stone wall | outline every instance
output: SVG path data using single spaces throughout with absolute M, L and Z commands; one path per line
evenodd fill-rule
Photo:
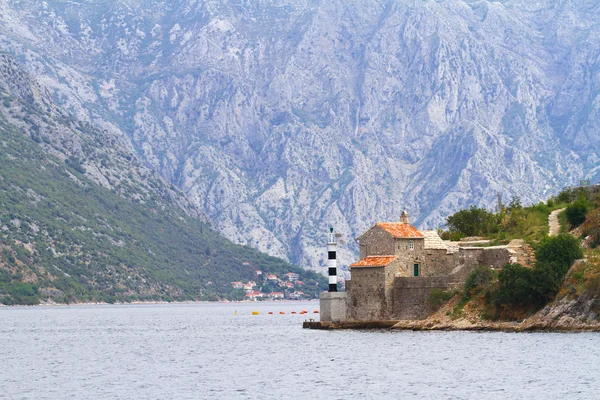
M 382 267 L 378 268 L 352 268 L 352 282 L 350 286 L 349 307 L 350 305 L 350 318 L 354 320 L 364 321 L 389 319 L 389 313 L 387 309 L 387 305 L 385 292 L 386 274 L 385 268 Z
M 506 247 L 469 247 L 459 248 L 452 252 L 442 249 L 427 249 L 415 247 L 415 251 L 402 251 L 396 253 L 397 259 L 386 267 L 374 268 L 352 268 L 352 280 L 349 291 L 350 318 L 359 321 L 398 319 L 424 319 L 430 311 L 427 306 L 427 299 L 431 290 L 435 289 L 448 290 L 462 285 L 470 273 L 480 265 L 500 267 L 509 262 L 516 253 Z M 420 276 L 414 278 L 412 269 L 415 262 L 420 265 Z
M 325 292 L 320 294 L 320 320 L 328 322 L 339 322 L 348 320 L 348 307 L 347 305 L 348 293 L 344 292 Z
M 504 247 L 490 247 L 484 249 L 482 256 L 481 265 L 492 266 L 495 268 L 500 268 L 506 264 L 510 262 L 514 254 L 508 248 Z
M 447 275 L 451 273 L 458 263 L 458 253 L 450 253 L 445 249 L 427 249 L 422 252 L 422 257 L 418 257 L 420 262 L 422 259 L 422 276 L 438 276 Z
M 458 286 L 455 280 L 455 276 L 449 275 L 444 276 L 428 277 L 407 277 L 397 278 L 394 283 L 392 307 L 392 318 L 400 320 L 413 319 L 422 319 L 427 317 L 431 311 L 427 305 L 427 299 L 431 290 L 435 289 L 448 290 Z
M 404 254 L 408 252 L 422 252 L 424 249 L 424 238 L 410 239 L 401 239 L 395 238 L 395 253 L 391 254 L 399 255 Z M 410 242 L 413 242 L 413 250 L 410 249 Z
M 535 258 L 535 253 L 532 247 L 528 244 L 525 244 L 518 247 L 515 247 L 511 249 L 515 252 L 514 256 L 514 260 L 511 260 L 511 262 L 515 262 L 520 264 L 526 267 L 534 267 L 536 259 Z
M 368 256 L 387 256 L 395 254 L 394 238 L 387 232 L 379 226 L 374 226 L 359 238 L 360 250 L 360 260 Z
M 413 268 L 414 264 L 419 264 L 420 275 L 422 275 L 423 262 L 424 260 L 423 256 L 424 246 L 423 247 L 424 239 L 413 239 L 414 246 L 413 250 L 410 250 L 409 245 L 411 239 L 396 239 L 396 250 L 395 255 L 398 262 L 398 267 L 395 272 L 395 276 L 413 276 L 414 271 Z
M 393 285 L 391 318 L 399 319 L 423 319 L 432 311 L 427 308 L 427 299 L 431 290 L 435 289 L 448 290 L 462 285 L 470 273 L 477 267 L 481 265 L 499 267 L 510 261 L 512 254 L 507 247 L 473 248 L 460 248 L 458 252 L 447 254 L 445 250 L 425 250 L 423 254 L 424 261 L 423 266 L 424 275 L 430 273 L 436 276 L 404 277 L 397 277 Z

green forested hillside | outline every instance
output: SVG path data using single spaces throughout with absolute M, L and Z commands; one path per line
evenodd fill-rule
M 170 300 L 214 300 L 232 297 L 229 281 L 250 280 L 256 269 L 279 274 L 290 271 L 299 273 L 306 284 L 304 292 L 316 294 L 325 286 L 325 278 L 249 248 L 232 244 L 198 219 L 186 218 L 171 210 L 160 200 L 146 197 L 143 202 L 121 197 L 116 192 L 92 183 L 81 172 L 82 167 L 71 161 L 64 162 L 48 154 L 38 143 L 0 117 L 0 301 L 6 304 L 32 304 L 49 299 L 59 302 L 93 301 Z

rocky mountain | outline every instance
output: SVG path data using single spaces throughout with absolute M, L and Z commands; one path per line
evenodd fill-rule
M 313 296 L 327 285 L 324 278 L 247 247 L 233 244 L 212 229 L 204 218 L 179 190 L 139 162 L 119 136 L 80 121 L 54 104 L 48 93 L 8 55 L 0 53 L 0 304 L 35 304 L 41 301 L 57 302 L 159 300 L 209 300 L 244 297 L 243 291 L 233 292 L 230 282 L 254 280 L 257 268 L 281 276 L 287 272 L 298 272 L 305 284 L 302 291 Z
M 505 199 L 516 192 L 524 203 L 536 202 L 583 178 L 597 180 L 600 175 L 599 27 L 600 1 L 542 0 L 537 2 L 468 0 L 348 0 L 122 1 L 3 0 L 0 4 L 0 42 L 45 86 L 55 100 L 82 119 L 98 125 L 132 147 L 145 163 L 182 190 L 228 238 L 315 269 L 322 261 L 322 245 L 328 225 L 333 225 L 346 239 L 339 258 L 344 264 L 355 258 L 353 239 L 376 220 L 396 219 L 405 206 L 418 226 L 435 227 L 450 213 L 471 204 L 492 207 L 499 192 Z

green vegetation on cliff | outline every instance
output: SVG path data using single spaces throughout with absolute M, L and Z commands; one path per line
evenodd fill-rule
M 521 320 L 550 303 L 565 300 L 583 304 L 578 312 L 584 309 L 589 311 L 590 315 L 600 315 L 600 251 L 594 248 L 600 244 L 600 195 L 595 188 L 589 188 L 566 190 L 548 203 L 520 209 L 517 220 L 522 220 L 514 226 L 534 226 L 522 222 L 535 220 L 532 215 L 546 213 L 546 209 L 567 207 L 561 222 L 566 225 L 565 230 L 580 227 L 570 233 L 565 233 L 551 237 L 536 234 L 527 236 L 527 233 L 541 231 L 542 225 L 530 231 L 520 229 L 521 236 L 529 238 L 535 250 L 535 264 L 530 268 L 517 264 L 507 264 L 498 272 L 482 267 L 473 271 L 464 285 L 461 299 L 451 313 L 455 316 L 461 316 L 467 308 L 486 319 Z M 464 210 L 448 218 L 450 230 L 445 235 L 463 235 L 469 232 L 464 229 L 465 221 L 471 221 L 476 217 L 483 220 L 494 219 L 500 222 L 498 227 L 488 231 L 484 223 L 478 234 L 487 234 L 492 237 L 509 236 L 506 222 L 517 209 L 511 204 L 501 216 L 479 209 Z M 575 260 L 582 259 L 585 254 L 585 261 L 574 264 Z M 590 248 L 584 252 L 580 244 Z M 547 218 L 544 223 L 547 233 L 548 225 Z
M 475 236 L 482 236 L 499 241 L 507 241 L 511 239 L 524 239 L 529 242 L 540 241 L 548 232 L 548 217 L 551 211 L 564 207 L 566 204 L 551 200 L 546 203 L 540 203 L 524 208 L 518 198 L 513 198 L 509 205 L 499 204 L 497 212 L 492 212 L 482 208 L 472 207 L 466 210 L 462 210 L 447 218 L 447 231 L 441 233 L 444 239 L 458 240 L 464 237 Z
M 62 161 L 46 152 L 37 142 L 4 120 L 0 114 L 0 302 L 7 304 L 35 304 L 46 299 L 58 302 L 160 300 L 213 300 L 233 298 L 230 281 L 251 280 L 256 269 L 277 274 L 297 271 L 305 283 L 303 291 L 314 296 L 326 287 L 325 279 L 319 275 L 291 265 L 279 259 L 267 256 L 249 247 L 236 245 L 225 239 L 200 220 L 183 216 L 174 208 L 165 207 L 164 200 L 147 195 L 144 201 L 125 199 L 114 191 L 98 186 L 85 177 L 80 164 L 72 160 Z

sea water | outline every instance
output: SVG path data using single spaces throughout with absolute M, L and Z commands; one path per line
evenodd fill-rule
M 302 320 L 319 317 L 312 312 L 319 309 L 317 302 L 79 306 L 67 307 L 0 307 L 0 399 L 389 399 L 425 398 L 436 399 L 600 399 L 600 333 L 557 334 L 553 333 L 445 332 L 419 332 L 382 330 L 344 331 L 322 331 L 302 329 Z M 307 310 L 305 315 L 290 313 Z

